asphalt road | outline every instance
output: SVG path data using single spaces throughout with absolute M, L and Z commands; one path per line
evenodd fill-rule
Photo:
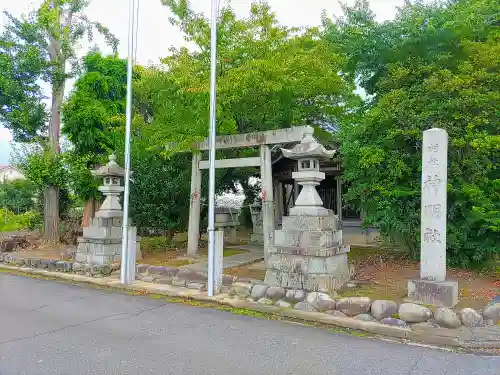
M 165 302 L 164 300 L 106 292 L 80 286 L 17 276 L 0 273 L 0 375 L 93 374 L 139 375 L 152 374 L 186 374 L 249 375 L 268 374 L 278 375 L 337 374 L 361 375 L 368 374 L 434 374 L 445 375 L 500 374 L 500 358 L 464 355 L 364 338 L 332 333 L 328 331 L 284 322 L 270 321 L 219 311 Z

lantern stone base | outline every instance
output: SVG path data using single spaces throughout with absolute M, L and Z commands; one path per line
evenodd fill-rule
M 122 239 L 122 229 L 121 225 L 122 219 L 117 217 L 112 218 L 96 217 L 91 220 L 90 226 L 83 229 L 83 236 L 78 239 L 77 250 L 75 256 L 75 261 L 88 264 L 99 265 L 110 264 L 121 261 Z M 136 230 L 135 226 L 128 229 L 133 232 L 133 235 L 136 239 L 135 243 L 130 245 L 136 247 L 136 260 L 142 259 L 140 248 L 140 237 L 135 236 Z
M 331 291 L 339 288 L 348 282 L 350 276 L 347 255 L 350 247 L 341 245 L 342 235 L 337 216 L 330 215 L 321 217 L 309 216 L 284 216 L 281 230 L 275 230 L 274 237 L 275 245 L 270 247 L 266 265 L 267 269 L 265 283 L 269 285 L 314 291 Z

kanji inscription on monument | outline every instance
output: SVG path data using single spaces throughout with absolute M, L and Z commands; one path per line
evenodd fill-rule
M 446 130 L 434 128 L 423 132 L 422 173 L 421 210 L 421 278 L 430 280 L 441 281 L 445 281 L 446 277 L 446 237 L 447 203 L 447 167 L 448 135 Z

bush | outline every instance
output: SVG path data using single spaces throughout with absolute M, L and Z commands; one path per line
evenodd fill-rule
M 36 229 L 38 223 L 40 223 L 40 215 L 38 212 L 30 211 L 22 214 L 16 215 L 12 211 L 4 209 L 0 209 L 0 232 L 11 232 L 30 229 Z

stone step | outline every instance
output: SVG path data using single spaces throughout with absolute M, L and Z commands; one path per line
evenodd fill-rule
M 282 219 L 282 229 L 285 230 L 335 230 L 339 229 L 339 223 L 338 216 L 317 217 L 311 216 L 303 216 L 300 215 L 296 216 L 284 216 Z
M 290 247 L 313 248 L 327 248 L 337 246 L 342 242 L 342 231 L 324 230 L 305 231 L 303 230 L 290 230 L 282 229 L 280 230 L 275 230 L 274 235 L 274 245 L 278 247 Z

